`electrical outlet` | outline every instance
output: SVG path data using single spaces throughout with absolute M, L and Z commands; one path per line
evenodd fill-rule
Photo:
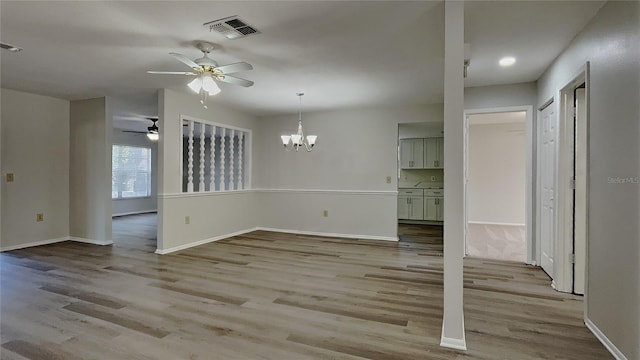
M 45 221 L 44 220 L 44 214 L 42 213 L 38 213 L 36 217 L 36 221 L 39 222 Z
M 14 174 L 12 173 L 7 173 L 6 176 L 6 181 L 9 182 L 13 182 L 14 180 Z
M 328 210 L 324 210 L 323 213 L 323 217 L 328 217 Z
M 387 176 L 386 179 L 386 183 L 389 184 L 391 183 L 391 176 Z
M 185 216 L 185 224 L 188 224 L 186 225 L 190 224 L 190 216 Z

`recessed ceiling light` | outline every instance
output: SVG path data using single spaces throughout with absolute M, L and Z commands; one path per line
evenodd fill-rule
M 499 60 L 499 65 L 503 67 L 507 67 L 512 65 L 515 64 L 516 60 L 514 57 L 508 56 L 509 57 L 504 57 Z

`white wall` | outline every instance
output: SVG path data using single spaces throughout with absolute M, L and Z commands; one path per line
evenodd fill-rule
M 635 183 L 616 184 L 609 181 L 609 177 L 636 178 L 640 175 L 640 127 L 640 109 L 638 103 L 640 95 L 640 3 L 635 1 L 625 2 L 612 1 L 605 4 L 594 18 L 542 76 L 538 83 L 538 104 L 558 95 L 558 90 L 571 80 L 584 65 L 586 61 L 590 61 L 591 76 L 589 102 L 589 197 L 587 316 L 628 359 L 640 359 L 640 232 L 638 225 L 639 213 L 639 185 Z
M 110 106 L 107 98 L 98 98 L 94 99 L 72 101 L 70 108 L 70 206 L 70 235 L 76 238 L 104 244 L 111 242 L 111 147 L 112 135 Z
M 156 211 L 157 209 L 157 190 L 158 174 L 157 161 L 158 157 L 157 150 L 157 142 L 152 142 L 143 134 L 129 133 L 123 132 L 119 129 L 113 129 L 113 144 L 120 145 L 126 145 L 142 147 L 150 147 L 152 160 L 151 167 L 151 196 L 147 198 L 125 199 L 117 199 L 112 201 L 112 215 L 118 215 Z
M 301 231 L 322 232 L 351 236 L 366 235 L 389 239 L 397 239 L 397 164 L 398 124 L 414 122 L 442 122 L 442 104 L 430 106 L 414 106 L 353 109 L 303 113 L 303 126 L 306 134 L 319 136 L 313 152 L 285 152 L 280 141 L 280 135 L 295 132 L 297 125 L 297 115 L 268 117 L 260 119 L 255 144 L 259 151 L 255 163 L 254 187 L 260 189 L 276 189 L 281 191 L 260 194 L 261 226 Z M 282 209 L 280 213 L 274 214 L 272 209 Z M 323 217 L 323 210 L 328 210 L 328 217 Z M 386 183 L 387 176 L 391 177 L 391 183 Z
M 475 222 L 525 224 L 525 122 L 502 124 L 482 124 L 469 126 L 469 164 L 469 179 L 467 192 L 468 222 Z M 469 121 L 473 121 L 472 115 Z
M 68 237 L 69 230 L 69 101 L 5 89 L 1 89 L 2 144 L 2 241 L 0 248 L 6 249 L 24 246 L 30 243 Z M 14 174 L 15 181 L 7 184 L 5 175 L 10 172 Z M 36 213 L 44 213 L 44 222 L 36 222 Z
M 165 252 L 195 242 L 214 238 L 236 232 L 255 228 L 258 224 L 258 219 L 256 194 L 251 191 L 243 191 L 213 194 L 183 194 L 181 185 L 182 125 L 180 118 L 181 115 L 251 130 L 256 129 L 257 119 L 250 115 L 216 104 L 215 98 L 210 99 L 208 109 L 204 109 L 195 95 L 164 89 L 159 91 L 159 127 L 160 139 L 158 143 L 158 252 Z M 252 149 L 253 164 L 257 162 L 255 145 Z M 190 224 L 185 224 L 185 216 L 190 216 Z
M 476 87 L 469 87 L 464 89 L 464 106 L 466 110 L 471 109 L 484 109 L 491 108 L 529 105 L 535 107 L 537 103 L 537 84 L 534 82 L 525 83 Z

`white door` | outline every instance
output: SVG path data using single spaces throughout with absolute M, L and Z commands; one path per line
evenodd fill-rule
M 580 294 L 584 294 L 586 263 L 586 229 L 587 225 L 586 186 L 586 173 L 587 159 L 586 138 L 587 138 L 586 97 L 585 88 L 580 88 L 575 90 L 576 109 L 575 126 L 575 187 L 574 232 L 574 252 L 575 256 L 574 273 L 574 293 Z
M 554 274 L 555 225 L 554 227 L 555 211 L 555 181 L 557 117 L 554 111 L 554 104 L 550 104 L 541 111 L 540 115 L 542 124 L 541 139 L 541 157 L 538 169 L 541 175 L 541 195 L 540 199 L 541 207 L 540 231 L 541 253 L 541 265 L 544 271 L 552 278 Z

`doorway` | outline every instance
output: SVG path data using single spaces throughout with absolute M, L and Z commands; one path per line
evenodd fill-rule
M 398 230 L 398 237 L 401 241 L 409 238 L 417 232 L 430 233 L 442 233 L 444 210 L 444 191 L 443 187 L 444 175 L 444 124 L 440 122 L 423 122 L 419 123 L 398 124 L 398 159 L 397 163 L 398 189 L 397 208 Z
M 465 251 L 466 256 L 490 259 L 525 263 L 527 255 L 526 232 L 526 204 L 526 111 L 473 114 L 468 116 L 467 156 L 467 231 Z
M 537 265 L 536 259 L 538 254 L 534 240 L 534 204 L 535 195 L 534 191 L 536 183 L 535 178 L 535 162 L 536 158 L 534 137 L 533 106 L 511 106 L 509 107 L 502 107 L 478 109 L 467 109 L 464 113 L 464 194 L 465 256 L 469 254 L 468 242 L 470 233 L 470 220 L 484 226 L 490 221 L 474 219 L 475 215 L 471 213 L 471 200 L 469 195 L 470 185 L 470 124 L 469 119 L 476 115 L 486 115 L 490 118 L 490 114 L 499 119 L 508 117 L 507 113 L 517 113 L 525 121 L 519 120 L 521 124 L 507 130 L 511 136 L 519 136 L 518 141 L 523 141 L 524 149 L 520 148 L 524 155 L 523 161 L 524 165 L 524 205 L 520 202 L 519 208 L 524 211 L 524 222 L 521 213 L 518 221 L 511 220 L 503 221 L 491 220 L 499 226 L 519 225 L 517 236 L 523 236 L 520 231 L 524 231 L 524 262 L 533 265 Z M 476 195 L 476 199 L 480 199 L 478 208 L 482 209 L 482 205 L 490 205 L 503 196 L 499 192 L 484 200 Z M 513 228 L 505 228 L 506 232 L 500 236 L 504 237 L 512 236 Z M 481 168 L 480 172 L 488 174 L 487 178 L 491 179 L 492 171 Z M 496 232 L 492 229 L 480 229 L 490 236 Z M 488 184 L 494 188 L 497 182 L 494 177 L 494 183 L 489 180 Z M 491 166 L 499 161 L 491 162 L 489 157 L 489 162 Z M 521 254 L 516 261 L 523 261 Z M 495 145 L 500 150 L 500 142 Z M 491 257 L 495 257 L 496 250 Z M 501 120 L 492 120 L 499 123 Z
M 557 97 L 548 101 L 538 111 L 538 162 L 537 166 L 538 180 L 538 219 L 537 242 L 539 246 L 539 261 L 544 270 L 552 279 L 552 286 L 558 291 L 585 295 L 587 285 L 588 233 L 588 124 L 589 66 L 588 62 L 570 82 L 561 89 Z

